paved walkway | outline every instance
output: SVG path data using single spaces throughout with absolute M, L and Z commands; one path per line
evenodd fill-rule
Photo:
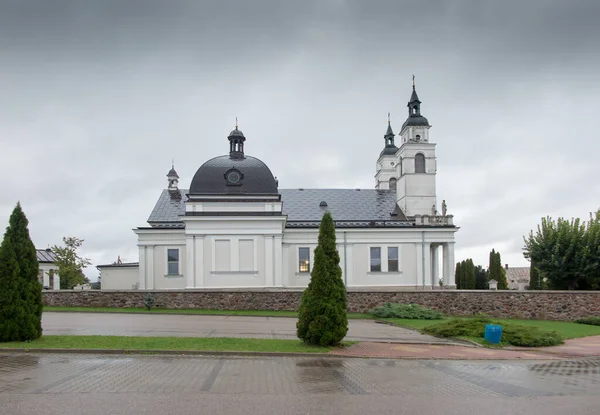
M 593 336 L 584 338 L 566 340 L 564 345 L 542 348 L 519 348 L 495 349 L 445 345 L 425 344 L 421 345 L 409 344 L 396 344 L 369 342 L 362 342 L 341 350 L 334 350 L 329 354 L 343 356 L 392 358 L 429 359 L 462 359 L 473 360 L 542 359 L 556 360 L 556 359 L 590 357 L 600 357 L 600 336 Z
M 150 315 L 136 314 L 98 313 L 60 313 L 44 312 L 42 319 L 43 333 L 47 335 L 95 335 L 140 336 L 206 337 L 262 338 L 275 339 L 296 339 L 296 318 L 229 316 L 183 315 L 154 314 Z M 363 320 L 349 319 L 349 331 L 345 340 L 380 342 L 425 343 L 447 344 L 451 341 L 421 334 L 415 331 L 376 322 L 372 320 Z
M 319 357 L 299 357 L 225 358 L 164 356 L 123 356 L 21 353 L 0 354 L 0 405 L 2 414 L 87 415 L 126 414 L 188 414 L 192 413 L 281 415 L 302 414 L 352 415 L 375 414 L 426 414 L 497 415 L 516 414 L 573 415 L 598 413 L 599 406 L 600 361 L 596 359 L 582 359 L 571 361 L 489 361 L 485 362 L 323 358 Z

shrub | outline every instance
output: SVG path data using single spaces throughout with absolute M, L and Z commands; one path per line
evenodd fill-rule
M 586 317 L 588 318 L 584 318 L 576 320 L 575 322 L 581 324 L 591 325 L 600 326 L 600 317 Z
M 502 323 L 503 332 L 502 335 L 502 342 L 515 346 L 526 347 L 541 347 L 557 345 L 563 343 L 562 337 L 557 333 L 553 331 L 547 331 L 541 330 L 535 327 L 528 327 L 507 323 Z M 440 337 L 471 337 L 483 339 L 485 331 L 486 324 L 494 324 L 493 320 L 483 317 L 471 319 L 454 319 L 424 328 L 423 332 Z
M 144 297 L 144 305 L 145 307 L 148 311 L 151 310 L 154 305 L 155 301 L 154 296 L 151 294 L 146 294 Z
M 384 318 L 416 319 L 425 320 L 435 320 L 443 318 L 442 314 L 438 312 L 416 304 L 406 304 L 386 303 L 383 305 L 375 308 L 370 312 L 377 317 Z
M 338 344 L 346 335 L 348 328 L 348 323 L 346 311 L 347 303 L 345 287 L 342 278 L 342 273 L 339 263 L 340 259 L 336 246 L 336 240 L 334 223 L 332 215 L 328 212 L 323 215 L 319 230 L 318 245 L 315 251 L 315 259 L 310 282 L 302 296 L 297 325 L 297 336 L 308 344 L 327 346 Z

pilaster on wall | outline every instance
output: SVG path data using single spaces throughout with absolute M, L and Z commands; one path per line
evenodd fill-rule
M 147 276 L 146 289 L 154 289 L 155 285 L 155 279 L 154 258 L 154 254 L 155 246 L 147 246 L 146 253 L 146 262 Z
M 145 245 L 143 246 L 139 246 L 139 289 L 144 290 L 146 289 L 146 247 Z
M 186 288 L 194 288 L 195 286 L 195 252 L 195 235 L 186 235 L 186 276 L 185 274 L 186 282 Z

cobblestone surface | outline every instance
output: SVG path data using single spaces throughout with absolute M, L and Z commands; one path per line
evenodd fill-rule
M 429 396 L 504 397 L 592 396 L 600 389 L 600 359 L 595 358 L 561 361 L 531 362 L 404 361 L 380 359 L 304 358 L 227 358 L 171 356 L 117 356 L 95 355 L 14 353 L 0 355 L 0 400 L 13 393 L 24 394 L 176 394 L 343 395 L 396 395 L 401 394 L 425 398 Z

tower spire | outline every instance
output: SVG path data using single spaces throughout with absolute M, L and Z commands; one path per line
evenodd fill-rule
M 238 130 L 238 118 L 236 115 L 236 118 L 235 129 Z
M 412 85 L 414 91 L 415 89 L 415 76 L 413 73 L 412 78 Z

